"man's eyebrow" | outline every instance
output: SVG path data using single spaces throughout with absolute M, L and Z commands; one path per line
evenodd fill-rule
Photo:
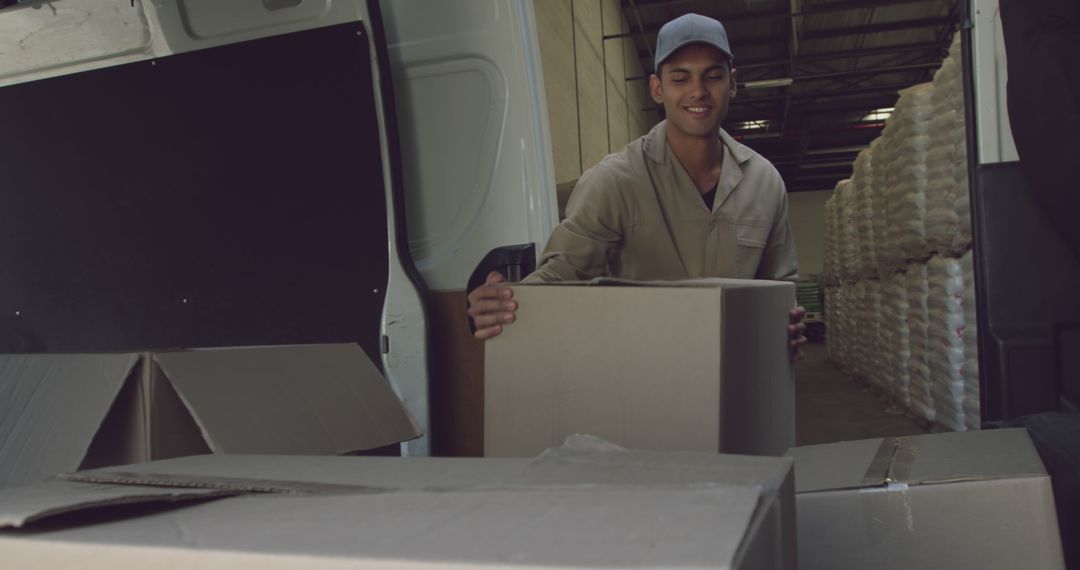
M 704 73 L 710 73 L 718 70 L 723 71 L 727 70 L 725 64 L 722 63 L 713 65 L 705 69 Z M 675 67 L 670 70 L 671 73 L 691 73 L 690 69 L 679 67 Z

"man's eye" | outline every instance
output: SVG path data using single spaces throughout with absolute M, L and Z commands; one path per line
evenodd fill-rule
M 723 79 L 723 75 L 711 75 L 706 77 L 706 79 L 710 81 L 722 81 Z
M 675 83 L 683 83 L 687 80 L 686 79 L 685 77 L 676 77 L 671 80 Z

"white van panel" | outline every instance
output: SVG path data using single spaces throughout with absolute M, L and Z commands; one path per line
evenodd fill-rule
M 65 0 L 61 2 L 19 6 L 0 11 L 0 86 L 67 74 L 303 30 L 367 19 L 364 0 L 173 0 Z M 392 210 L 388 210 L 390 265 L 381 329 L 387 341 L 382 359 L 385 375 L 425 432 L 429 432 L 427 348 L 427 332 L 422 299 L 401 264 L 395 245 L 396 221 Z M 429 455 L 429 436 L 403 444 L 404 455 Z M 381 136 L 388 209 L 393 202 L 386 135 Z M 376 103 L 383 107 L 376 77 Z M 385 134 L 384 116 L 379 113 L 380 125 Z M 405 12 L 396 11 L 397 16 L 412 17 Z M 398 28 L 393 22 L 386 22 L 387 27 Z
M 406 190 L 410 247 L 415 264 L 432 290 L 463 290 L 473 268 L 487 252 L 498 246 L 533 242 L 542 249 L 558 218 L 542 76 L 531 0 L 440 0 L 382 0 L 392 64 Z
M 8 84 L 70 72 L 70 68 L 86 69 L 107 64 L 112 65 L 151 57 L 152 47 L 150 23 L 141 3 L 132 4 L 129 0 L 70 0 L 62 2 L 20 5 L 0 11 L 0 86 Z
M 973 0 L 975 23 L 972 33 L 972 45 L 975 94 L 974 99 L 976 113 L 977 145 L 980 164 L 988 164 L 1018 161 L 1019 157 L 1011 131 L 1008 114 L 1006 93 L 1007 77 L 1006 58 L 998 0 Z

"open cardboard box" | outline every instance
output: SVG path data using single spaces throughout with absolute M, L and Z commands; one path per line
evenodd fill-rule
M 588 433 L 634 449 L 687 450 L 750 454 L 779 455 L 794 444 L 794 380 L 787 349 L 788 312 L 794 305 L 794 283 L 758 280 L 706 279 L 675 282 L 636 282 L 600 279 L 588 283 L 512 285 L 519 306 L 518 319 L 485 345 L 485 456 L 531 456 L 575 433 Z
M 0 559 L 12 567 L 151 570 L 157 568 L 474 568 L 685 568 L 792 569 L 796 568 L 792 470 L 790 459 L 709 454 L 629 451 L 594 438 L 576 437 L 534 459 L 247 456 L 198 456 L 85 472 L 28 487 L 0 491 Z M 219 494 L 240 495 L 214 499 Z
M 36 482 L 60 472 L 206 453 L 338 454 L 381 447 L 421 436 L 417 424 L 373 363 L 355 343 L 110 354 L 32 354 L 0 355 L 0 455 L 0 487 Z
M 795 459 L 799 545 L 799 563 L 802 570 L 952 568 L 1060 570 L 1064 565 L 1050 480 L 1025 429 L 1004 429 L 843 442 L 794 448 L 787 454 Z

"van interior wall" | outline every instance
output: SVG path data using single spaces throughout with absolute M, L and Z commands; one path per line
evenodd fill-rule
M 533 0 L 542 61 L 556 180 L 562 189 L 569 189 L 582 172 L 634 139 L 645 134 L 659 119 L 648 97 L 642 65 L 631 37 L 603 38 L 607 36 L 629 33 L 632 28 L 624 17 L 618 0 Z M 565 203 L 565 196 L 560 196 L 560 204 Z
M 797 249 L 800 280 L 816 280 L 815 276 L 821 274 L 823 269 L 825 230 L 824 226 L 825 210 L 825 203 L 832 194 L 832 190 L 820 190 L 788 193 L 789 218 Z

